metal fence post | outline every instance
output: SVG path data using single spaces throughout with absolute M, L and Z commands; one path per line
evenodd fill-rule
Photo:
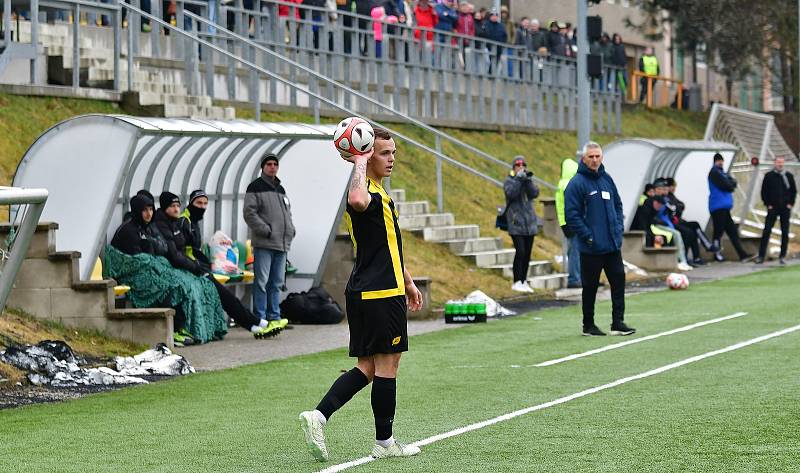
M 33 57 L 30 62 L 30 83 L 33 84 L 37 83 L 37 80 L 39 68 L 38 47 L 39 17 L 39 7 L 38 0 L 30 0 L 31 16 L 31 42 L 33 49 Z M 9 25 L 5 24 L 6 29 L 9 29 Z
M 439 213 L 443 213 L 443 185 L 442 164 L 442 160 L 440 156 L 436 156 L 436 169 L 437 191 L 437 208 Z M 435 138 L 435 148 L 438 153 L 441 153 L 441 140 L 438 134 Z
M 117 8 L 113 14 L 114 41 L 113 62 L 114 74 L 113 89 L 116 91 L 120 91 L 121 87 L 120 68 L 121 44 L 121 10 L 119 6 L 119 0 L 114 0 L 113 4 L 117 6 Z
M 128 23 L 127 60 L 127 89 L 129 92 L 133 91 L 133 74 L 134 64 L 133 57 L 134 53 L 133 44 L 134 39 L 133 26 L 133 12 L 129 10 L 127 15 Z
M 73 55 L 72 60 L 72 88 L 76 90 L 79 86 L 80 76 L 80 68 L 79 37 L 81 8 L 80 4 L 75 4 L 73 16 L 74 14 L 72 29 L 73 36 L 72 47 L 73 45 L 72 52 Z

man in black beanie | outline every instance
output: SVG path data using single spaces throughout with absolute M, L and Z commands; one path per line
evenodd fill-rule
M 201 222 L 208 206 L 208 197 L 203 189 L 198 189 L 191 192 L 189 198 L 189 202 L 180 217 L 182 225 L 187 237 L 186 255 L 200 264 L 206 272 L 211 272 L 211 262 L 202 250 L 203 242 Z
M 170 249 L 168 258 L 174 267 L 186 270 L 200 277 L 205 277 L 214 284 L 224 311 L 240 326 L 251 331 L 256 339 L 260 339 L 276 335 L 276 330 L 267 330 L 267 323 L 261 321 L 242 305 L 241 301 L 214 278 L 198 261 L 187 256 L 187 249 L 191 236 L 189 224 L 181 218 L 180 201 L 179 196 L 166 191 L 159 196 L 160 208 L 156 213 L 155 220 L 162 234 L 166 236 Z
M 268 153 L 260 161 L 260 176 L 248 185 L 244 201 L 243 217 L 249 227 L 254 258 L 253 308 L 257 316 L 268 321 L 270 326 L 284 329 L 289 321 L 282 317 L 279 305 L 281 288 L 284 284 L 287 256 L 296 231 L 292 221 L 291 206 L 285 190 L 277 176 L 280 161 L 276 155 Z

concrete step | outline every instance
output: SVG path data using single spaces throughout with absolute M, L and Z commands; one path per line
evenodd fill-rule
M 424 240 L 439 242 L 452 240 L 478 238 L 480 235 L 480 227 L 477 225 L 454 225 L 450 226 L 434 227 L 421 229 Z
M 514 257 L 517 252 L 513 249 L 503 249 L 498 250 L 470 253 L 459 254 L 471 262 L 470 263 L 482 268 L 493 267 L 501 265 L 513 264 Z
M 534 289 L 544 289 L 557 290 L 566 287 L 568 275 L 563 273 L 556 273 L 554 274 L 544 275 L 528 278 L 528 284 Z
M 535 277 L 545 275 L 552 273 L 552 262 L 545 260 L 540 261 L 531 261 L 529 264 L 528 277 Z M 509 279 L 513 279 L 513 263 L 509 264 L 506 264 L 489 267 L 489 269 L 494 269 L 502 271 L 503 276 Z
M 502 242 L 500 238 L 496 237 L 481 237 L 481 238 L 458 240 L 454 240 L 441 242 L 449 247 L 450 251 L 457 254 L 472 253 L 497 250 L 502 248 Z
M 411 201 L 407 202 L 396 202 L 395 207 L 397 211 L 400 216 L 405 216 L 426 214 L 430 213 L 429 204 L 427 201 Z
M 430 227 L 435 227 L 450 226 L 454 225 L 454 217 L 452 213 L 443 213 L 441 214 L 431 214 L 405 215 L 400 215 L 398 219 L 398 223 L 401 229 L 406 230 L 417 230 Z
M 401 202 L 405 202 L 406 200 L 406 195 L 405 190 L 401 189 L 392 189 L 390 193 L 390 196 L 395 203 Z
M 211 107 L 212 103 L 211 98 L 207 96 L 174 95 L 170 94 L 163 94 L 144 92 L 140 92 L 139 97 L 140 105 L 159 105 L 163 104 L 182 105 L 191 105 L 201 107 Z

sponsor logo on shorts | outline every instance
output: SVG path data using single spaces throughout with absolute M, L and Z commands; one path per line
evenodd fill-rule
M 401 338 L 399 335 L 392 340 L 392 346 L 395 346 L 399 344 L 401 340 Z

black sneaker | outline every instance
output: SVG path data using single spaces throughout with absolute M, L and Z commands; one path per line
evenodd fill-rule
M 753 262 L 756 264 L 763 264 L 764 260 L 764 258 L 760 256 L 759 256 L 755 258 Z
M 717 252 L 715 253 L 714 254 L 714 259 L 718 262 L 724 262 L 725 260 L 724 256 L 720 253 L 722 252 Z
M 604 336 L 607 334 L 603 332 L 595 325 L 594 325 L 587 327 L 583 327 L 582 335 L 585 336 Z
M 779 264 L 783 265 L 787 265 L 786 264 L 785 258 L 781 257 L 780 259 L 779 257 Z
M 637 331 L 633 328 L 629 327 L 622 322 L 611 326 L 610 334 L 613 336 L 624 336 L 631 335 Z

